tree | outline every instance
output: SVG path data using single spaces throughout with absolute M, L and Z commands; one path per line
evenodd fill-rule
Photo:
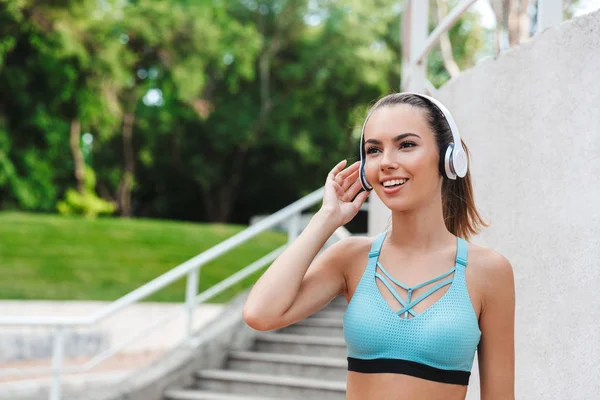
M 321 185 L 327 170 L 341 158 L 355 158 L 361 122 L 368 104 L 386 92 L 400 89 L 400 11 L 393 0 L 309 0 L 217 1 L 138 0 L 134 2 L 77 0 L 47 3 L 7 0 L 0 5 L 0 206 L 50 211 L 72 186 L 83 192 L 86 167 L 92 167 L 97 177 L 96 189 L 104 199 L 117 203 L 120 215 L 202 220 L 247 222 L 249 215 L 274 211 Z M 468 67 L 481 43 L 476 17 L 468 13 L 448 34 L 450 46 L 430 53 L 428 69 L 429 79 L 438 87 L 450 77 L 446 67 L 451 57 L 459 68 Z M 93 145 L 83 153 L 79 143 L 84 132 L 93 136 Z
M 508 38 L 508 47 L 511 48 L 529 39 L 533 34 L 537 28 L 537 1 L 533 0 L 489 0 L 496 17 L 496 51 L 500 52 L 502 48 L 502 37 L 506 35 Z M 578 5 L 579 0 L 565 0 L 563 3 L 563 12 L 566 19 L 572 18 L 574 8 Z
M 91 130 L 109 129 L 114 120 L 115 108 L 110 94 L 111 88 L 118 80 L 118 63 L 111 63 L 113 48 L 98 38 L 108 35 L 108 26 L 88 17 L 95 6 L 95 2 L 88 1 L 66 2 L 57 4 L 38 4 L 34 2 L 7 2 L 2 4 L 0 17 L 6 30 L 4 34 L 14 38 L 10 51 L 6 51 L 3 58 L 3 68 L 0 72 L 0 85 L 4 94 L 0 99 L 0 109 L 6 117 L 6 125 L 13 133 L 10 142 L 12 157 L 5 159 L 5 171 L 14 170 L 12 181 L 19 189 L 13 191 L 20 206 L 24 208 L 47 210 L 53 208 L 59 194 L 68 184 L 68 168 L 72 171 L 79 192 L 83 194 L 86 168 L 80 145 L 81 127 Z M 64 157 L 68 148 L 72 157 L 69 163 Z M 39 151 L 47 151 L 50 157 L 44 157 Z M 40 192 L 40 184 L 48 190 Z M 18 140 L 19 135 L 30 140 Z M 53 187 L 58 183 L 59 189 Z

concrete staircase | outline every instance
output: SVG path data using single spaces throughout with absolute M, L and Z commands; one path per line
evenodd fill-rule
M 346 357 L 346 349 L 343 338 L 342 316 L 346 308 L 346 303 L 344 297 L 338 297 L 321 311 L 310 317 L 293 325 L 274 332 L 259 332 L 251 351 L 234 351 L 229 353 L 226 364 L 223 369 L 195 371 L 193 387 L 170 390 L 165 391 L 165 400 L 251 400 L 298 399 L 341 400 L 345 398 L 347 362 Z

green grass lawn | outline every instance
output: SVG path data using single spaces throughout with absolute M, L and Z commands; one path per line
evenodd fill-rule
M 134 219 L 102 218 L 95 220 L 49 215 L 5 212 L 0 214 L 0 299 L 91 300 L 114 300 L 242 230 L 243 226 L 216 224 L 199 224 L 179 222 Z M 283 233 L 265 232 L 203 267 L 200 274 L 200 292 L 215 284 L 286 242 L 287 236 Z M 152 301 L 166 301 L 179 302 L 184 300 L 186 279 L 183 278 L 146 299 Z M 212 302 L 224 302 L 252 284 L 263 271 L 260 271 L 216 298 Z

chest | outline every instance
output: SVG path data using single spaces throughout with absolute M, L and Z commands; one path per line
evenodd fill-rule
M 366 276 L 367 262 L 363 259 L 355 259 L 345 270 L 346 289 L 345 296 L 349 303 L 352 299 L 361 280 L 372 280 L 378 291 L 377 296 L 384 300 L 388 307 L 395 312 L 400 310 L 405 306 L 398 300 L 398 296 L 405 304 L 430 292 L 426 297 L 413 307 L 414 314 L 421 314 L 443 298 L 451 287 L 451 284 L 445 285 L 434 291 L 435 287 L 455 278 L 455 271 L 426 285 L 422 285 L 449 272 L 454 262 L 451 254 L 445 255 L 414 259 L 381 255 L 374 271 L 384 279 L 380 279 L 374 276 Z M 477 266 L 477 260 L 469 260 L 469 266 L 463 272 L 467 292 L 472 308 L 478 320 L 481 311 L 482 295 L 482 288 L 478 287 L 476 278 L 472 276 Z M 415 316 L 411 313 L 402 315 L 408 318 Z M 410 297 L 407 288 L 411 289 Z
M 363 275 L 353 294 L 344 317 L 344 334 L 347 344 L 349 357 L 361 359 L 403 359 L 442 369 L 470 370 L 474 354 L 481 335 L 475 313 L 467 294 L 463 269 L 453 269 L 442 278 L 443 282 L 436 286 L 445 288 L 444 293 L 433 303 L 418 312 L 416 306 L 426 300 L 431 301 L 424 295 L 411 301 L 410 294 L 407 300 L 394 296 L 399 306 L 392 305 L 382 293 L 376 283 L 374 266 L 370 265 Z M 399 312 L 396 307 L 402 307 Z

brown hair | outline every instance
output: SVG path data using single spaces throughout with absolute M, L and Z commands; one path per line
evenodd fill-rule
M 480 232 L 481 228 L 489 226 L 482 219 L 477 210 L 475 204 L 470 172 L 469 170 L 465 177 L 454 180 L 444 179 L 442 186 L 442 195 L 443 215 L 447 229 L 456 236 L 469 240 L 471 236 Z M 423 109 L 425 117 L 435 136 L 440 156 L 440 165 L 443 165 L 441 154 L 448 144 L 453 142 L 452 131 L 443 113 L 429 100 L 414 94 L 400 93 L 393 93 L 382 98 L 369 110 L 369 115 L 379 108 L 401 104 L 406 104 Z M 470 155 L 465 143 L 461 140 L 462 145 L 469 161 Z

